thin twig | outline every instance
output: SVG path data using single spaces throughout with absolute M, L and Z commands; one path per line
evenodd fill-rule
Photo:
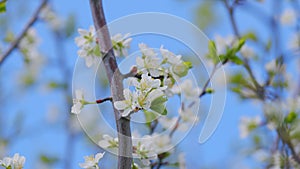
M 109 97 L 107 98 L 96 100 L 96 103 L 99 104 L 103 103 L 107 101 L 113 102 L 112 101 L 112 97 Z
M 207 92 L 206 91 L 213 77 L 216 72 L 217 68 L 216 64 L 213 68 L 211 75 L 210 75 L 208 80 L 206 82 L 203 88 L 202 89 L 202 90 L 199 96 L 200 98 L 204 96 Z
M 26 34 L 28 30 L 32 27 L 34 23 L 38 20 L 40 12 L 42 11 L 43 7 L 47 4 L 48 0 L 43 0 L 43 1 L 34 13 L 18 37 L 14 40 L 6 51 L 1 55 L 0 60 L 0 65 L 4 62 L 9 55 L 17 48 L 20 42 Z
M 230 21 L 232 25 L 234 32 L 235 33 L 237 37 L 241 37 L 240 36 L 237 26 L 236 20 L 234 18 L 234 9 L 232 5 L 231 7 L 228 1 L 229 0 L 225 0 L 224 2 L 227 9 L 229 13 Z M 235 0 L 234 5 L 236 2 Z
M 175 125 L 174 126 L 174 127 L 171 131 L 169 135 L 170 139 L 171 138 L 177 129 L 179 125 L 181 118 L 181 116 L 179 116 L 177 120 Z

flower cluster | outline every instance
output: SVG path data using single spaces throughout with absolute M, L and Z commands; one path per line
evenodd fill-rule
M 261 119 L 259 116 L 257 116 L 253 118 L 247 117 L 242 117 L 241 120 L 239 128 L 240 130 L 240 137 L 242 138 L 246 138 L 249 134 L 251 132 L 255 129 L 260 125 L 262 120 Z
M 75 93 L 75 98 L 73 100 L 73 105 L 71 111 L 71 113 L 78 114 L 82 111 L 81 110 L 84 106 L 84 105 L 88 104 L 92 104 L 91 102 L 87 102 L 84 98 L 84 94 L 82 90 L 76 90 Z
M 167 50 L 162 47 L 160 49 L 160 54 L 162 55 L 163 59 L 158 58 L 158 53 L 155 52 L 154 49 L 150 48 L 145 44 L 139 44 L 139 47 L 142 53 L 142 57 L 138 57 L 136 60 L 137 65 L 139 74 L 140 73 L 148 73 L 153 77 L 165 76 L 164 82 L 165 81 L 170 81 L 174 83 L 175 80 L 180 80 L 178 79 L 187 75 L 188 71 L 192 66 L 190 62 L 186 62 L 181 59 L 183 57 L 180 55 L 176 55 L 173 53 Z
M 279 19 L 280 19 L 280 23 L 283 25 L 291 25 L 295 24 L 297 17 L 297 13 L 292 9 L 285 9 L 281 15 Z
M 95 155 L 86 156 L 84 157 L 85 161 L 84 163 L 80 163 L 79 166 L 84 169 L 100 169 L 98 165 L 100 159 L 102 159 L 105 153 L 98 153 Z
M 51 6 L 47 5 L 43 8 L 43 9 L 41 13 L 41 18 L 47 22 L 48 22 L 51 28 L 56 31 L 60 29 L 62 27 L 63 23 L 63 22 L 58 16 L 52 9 Z
M 96 58 L 101 56 L 101 52 L 98 43 L 97 45 L 96 34 L 94 26 L 90 26 L 89 30 L 79 29 L 78 30 L 78 34 L 79 32 L 80 36 L 75 38 L 75 41 L 80 50 L 78 50 L 77 54 L 81 57 L 85 59 L 86 65 L 87 67 L 91 67 L 96 61 Z
M 134 133 L 132 137 L 133 141 L 133 155 L 141 160 L 144 166 L 149 166 L 150 164 L 150 160 L 154 160 L 161 154 L 172 151 L 173 146 L 172 145 L 170 136 L 156 133 L 154 133 L 151 135 L 145 135 L 141 137 L 138 133 Z M 98 142 L 98 145 L 102 147 L 103 148 L 107 148 L 111 149 L 118 148 L 118 139 L 108 135 L 103 135 L 103 139 Z
M 111 37 L 112 42 L 115 56 L 127 56 L 128 54 L 128 49 L 130 48 L 130 44 L 132 40 L 132 38 L 129 38 L 130 34 L 128 33 L 123 36 L 123 35 L 119 33 Z
M 198 116 L 194 113 L 197 105 L 201 91 L 199 87 L 194 86 L 192 81 L 187 79 L 182 80 L 188 73 L 192 66 L 191 62 L 184 61 L 181 55 L 177 55 L 161 47 L 158 52 L 144 44 L 139 44 L 139 48 L 141 52 L 141 56 L 136 58 L 136 65 L 134 65 L 132 70 L 129 74 L 124 76 L 128 87 L 123 90 L 124 100 L 117 100 L 113 102 L 115 108 L 120 111 L 121 117 L 127 117 L 136 112 L 141 111 L 145 114 L 157 115 L 157 125 L 162 125 L 161 130 L 166 134 L 158 134 L 154 127 L 152 132 L 147 135 L 141 136 L 133 134 L 133 155 L 141 160 L 142 164 L 133 164 L 133 168 L 146 168 L 151 167 L 153 161 L 159 158 L 161 160 L 171 155 L 172 149 L 172 136 L 175 130 L 179 130 L 184 131 L 188 129 L 188 125 L 198 121 Z M 86 63 L 89 68 L 95 61 L 95 59 L 101 55 L 95 36 L 95 31 L 92 26 L 89 31 L 79 30 L 81 36 L 76 38 L 77 45 L 81 48 L 77 54 L 86 59 Z M 118 34 L 112 37 L 114 52 L 117 56 L 122 55 L 127 55 L 127 50 L 131 41 L 128 33 L 124 36 Z M 182 96 L 181 105 L 175 117 L 170 118 L 166 116 L 167 114 L 166 103 L 167 99 L 174 96 Z M 84 105 L 92 103 L 85 100 L 83 92 L 77 89 L 73 102 L 72 113 L 79 114 Z M 105 134 L 98 143 L 99 146 L 112 150 L 119 148 L 119 140 L 109 135 Z M 86 157 L 86 165 L 81 164 L 81 168 L 88 167 L 98 167 L 97 163 L 98 159 L 95 157 Z M 180 165 L 180 168 L 185 168 L 185 162 L 182 155 L 179 158 L 180 163 L 174 163 L 174 165 Z M 153 119 L 148 120 L 151 124 Z M 99 55 L 94 55 L 99 51 Z M 164 132 L 169 128 L 169 132 Z M 140 165 L 143 167 L 138 167 Z
M 231 35 L 223 37 L 219 35 L 216 35 L 215 38 L 216 48 L 217 52 L 219 55 L 224 54 L 230 49 L 236 45 L 238 44 L 239 39 L 235 36 Z M 249 59 L 254 57 L 255 56 L 254 49 L 246 44 L 245 44 L 241 47 L 240 51 L 241 55 L 245 58 L 247 58 Z
M 163 114 L 164 114 L 165 110 L 165 106 L 164 104 L 167 100 L 167 99 L 163 91 L 166 87 L 161 87 L 161 82 L 159 79 L 155 79 L 150 76 L 146 74 L 142 74 L 141 79 L 140 79 L 133 77 L 128 79 L 128 83 L 130 86 L 134 86 L 136 90 L 134 91 L 129 90 L 131 89 L 124 89 L 124 94 L 125 100 L 119 101 L 115 101 L 114 104 L 115 108 L 119 110 L 122 110 L 122 116 L 125 117 L 129 115 L 130 113 L 139 111 L 140 110 L 152 111 L 156 113 Z
M 80 36 L 75 38 L 75 41 L 77 45 L 80 49 L 78 51 L 78 55 L 83 58 L 85 59 L 86 65 L 87 67 L 91 67 L 93 64 L 97 63 L 97 58 L 101 57 L 102 56 L 102 52 L 99 46 L 97 36 L 96 37 L 96 32 L 94 26 L 90 26 L 89 30 L 79 29 L 78 30 L 78 34 L 79 32 Z M 127 54 L 127 50 L 130 46 L 131 38 L 128 38 L 129 34 L 122 36 L 122 34 L 117 34 L 111 38 L 113 45 L 114 52 L 116 56 L 126 56 Z
M 26 160 L 24 156 L 20 156 L 17 152 L 12 158 L 10 157 L 5 157 L 1 160 L 0 161 L 0 166 L 4 167 L 6 169 L 22 169 L 24 165 L 25 161 Z
M 99 146 L 103 148 L 117 148 L 119 146 L 118 139 L 119 138 L 114 138 L 109 135 L 105 135 L 107 134 L 103 135 L 103 140 L 100 140 L 98 143 Z
M 28 63 L 32 61 L 39 60 L 40 54 L 40 53 L 38 49 L 39 43 L 40 45 L 40 40 L 37 34 L 37 32 L 34 28 L 30 28 L 27 32 L 24 38 L 22 38 L 22 39 L 18 46 L 25 59 L 25 62 Z

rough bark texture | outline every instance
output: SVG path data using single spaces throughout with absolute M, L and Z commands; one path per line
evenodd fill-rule
M 109 33 L 106 23 L 103 7 L 102 0 L 90 0 L 90 5 L 94 23 L 96 29 L 100 47 L 102 52 L 106 54 L 103 57 L 103 62 L 106 69 L 106 73 L 110 83 L 112 97 L 113 101 L 124 100 L 123 91 L 123 85 L 122 81 L 123 79 L 118 67 L 113 51 Z M 132 143 L 131 136 L 130 123 L 129 119 L 123 118 L 120 116 L 120 112 L 118 110 L 114 109 L 115 118 L 118 132 L 119 145 L 118 158 L 118 169 L 130 169 L 132 162 Z

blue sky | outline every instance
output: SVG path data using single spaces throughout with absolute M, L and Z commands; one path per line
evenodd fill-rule
M 19 152 L 27 157 L 25 169 L 36 168 L 34 163 L 38 153 L 45 152 L 54 156 L 64 157 L 63 149 L 66 143 L 66 138 L 62 122 L 55 125 L 44 125 L 45 117 L 45 113 L 51 104 L 57 105 L 64 114 L 67 110 L 65 106 L 64 98 L 60 92 L 44 92 L 41 83 L 33 88 L 26 89 L 26 91 L 19 90 L 17 82 L 19 72 L 23 69 L 22 60 L 18 52 L 14 52 L 1 69 L 2 85 L 6 94 L 11 95 L 3 109 L 8 112 L 5 118 L 9 119 L 4 122 L 6 136 L 14 128 L 16 124 L 13 120 L 19 112 L 22 112 L 25 120 L 25 126 L 22 130 L 22 137 L 16 139 L 16 143 L 8 149 L 9 154 Z M 231 162 L 232 158 L 237 153 L 232 150 L 243 141 L 239 140 L 238 123 L 241 115 L 248 115 L 253 116 L 259 112 L 259 105 L 255 105 L 248 102 L 242 102 L 237 98 L 235 94 L 228 92 L 225 109 L 222 120 L 214 134 L 205 144 L 198 144 L 198 138 L 202 125 L 200 124 L 193 128 L 190 134 L 180 143 L 179 148 L 185 152 L 188 163 L 188 168 L 193 168 L 193 166 L 208 166 L 212 165 L 218 168 L 222 168 Z M 112 0 L 108 1 L 104 1 L 104 7 L 108 23 L 121 17 L 132 14 L 146 12 L 159 12 L 171 14 L 185 19 L 196 24 L 195 10 L 199 2 L 194 0 L 155 0 L 149 1 L 133 0 L 127 1 Z M 53 8 L 63 17 L 72 13 L 77 17 L 77 28 L 88 28 L 92 23 L 92 18 L 90 12 L 89 4 L 87 0 L 70 1 L 52 0 Z M 228 23 L 228 18 L 220 2 L 214 9 L 221 21 L 217 26 L 208 32 L 208 37 L 212 37 L 216 34 L 226 35 L 232 33 L 231 27 Z M 42 39 L 41 52 L 46 53 L 48 58 L 55 58 L 54 46 L 52 41 L 53 37 L 45 25 L 41 23 L 35 25 Z M 72 168 L 79 168 L 78 163 L 83 161 L 82 156 L 97 152 L 87 144 L 84 139 L 79 139 L 75 144 L 73 164 Z M 29 10 L 20 17 L 12 17 L 10 28 L 15 32 L 19 32 L 26 22 L 28 17 L 38 4 L 36 1 L 30 1 L 28 6 Z M 64 43 L 67 57 L 68 65 L 71 70 L 74 66 L 77 58 L 77 48 L 72 38 Z M 238 23 L 242 32 L 249 30 L 249 27 L 259 22 L 256 18 L 250 17 L 244 11 L 238 11 L 239 18 Z M 56 70 L 47 71 L 43 70 L 41 75 L 49 78 L 62 79 Z M 14 15 L 14 6 L 20 2 L 11 0 L 8 4 L 8 13 L 12 16 Z M 259 26 L 255 28 L 263 33 L 258 35 L 262 37 L 269 36 L 264 28 Z M 160 43 L 153 39 L 146 39 L 147 42 L 158 48 Z M 204 102 L 209 101 L 209 97 L 205 97 Z M 26 137 L 27 132 L 33 134 Z M 63 168 L 59 165 L 55 169 Z M 175 45 L 171 43 L 167 46 Z M 135 45 L 140 42 L 136 41 Z M 142 41 L 140 37 L 138 40 Z

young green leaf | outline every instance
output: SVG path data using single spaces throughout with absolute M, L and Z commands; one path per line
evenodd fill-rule
M 218 59 L 216 48 L 215 42 L 213 41 L 209 41 L 208 48 L 209 49 L 208 58 L 209 58 L 216 64 L 217 64 L 219 60 Z
M 237 56 L 232 56 L 231 58 L 230 56 L 230 61 L 238 65 L 242 65 L 244 62 Z
M 6 12 L 6 4 L 7 0 L 2 0 L 0 3 L 0 13 L 2 13 Z

